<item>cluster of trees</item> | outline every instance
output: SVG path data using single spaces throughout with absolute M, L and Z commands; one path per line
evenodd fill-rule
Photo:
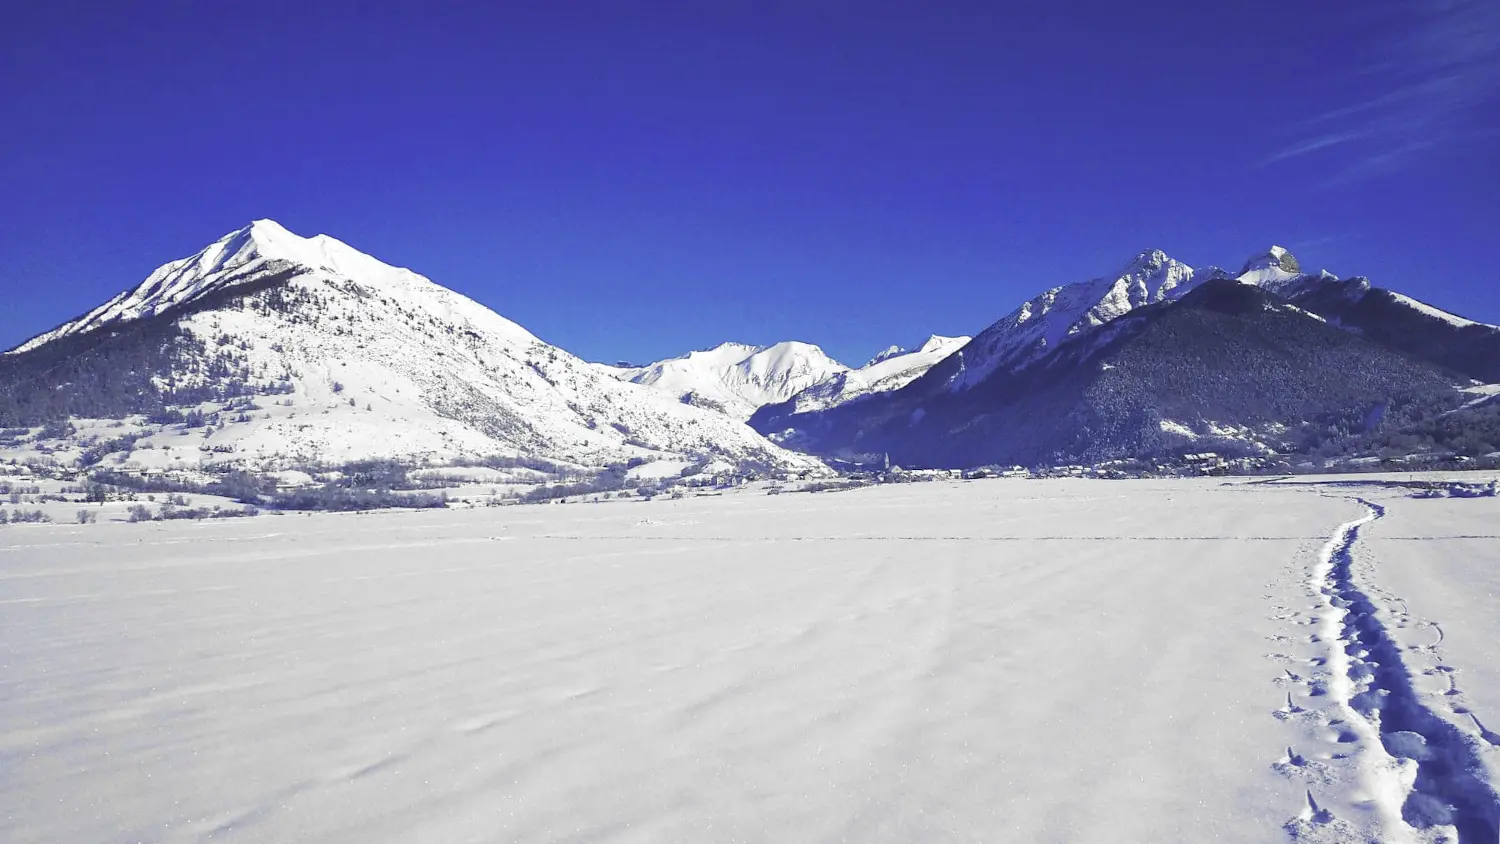
M 241 470 L 232 470 L 207 483 L 199 483 L 168 477 L 141 477 L 106 469 L 98 469 L 91 473 L 90 482 L 84 486 L 85 501 L 104 502 L 114 492 L 120 490 L 151 493 L 186 493 L 222 496 L 247 504 L 256 504 L 276 490 L 274 479 Z
M 628 470 L 634 466 L 625 462 L 610 465 L 592 477 L 580 481 L 539 486 L 527 492 L 522 498 L 523 502 L 533 503 L 563 498 L 611 493 L 623 490 L 626 485 Z
M 147 435 L 142 432 L 135 432 L 96 443 L 83 451 L 79 458 L 79 465 L 85 468 L 95 466 L 110 454 L 125 451 L 131 451 L 134 447 L 135 443 Z
M 521 468 L 535 471 L 561 478 L 576 473 L 575 469 L 567 465 L 543 458 L 526 455 L 511 456 L 507 455 L 489 455 L 465 462 L 461 465 L 474 465 L 500 470 Z
M 398 460 L 370 459 L 341 464 L 311 465 L 297 468 L 311 475 L 329 475 L 333 478 L 318 486 L 278 492 L 274 478 L 242 470 L 231 470 L 206 483 L 161 476 L 138 476 L 102 468 L 94 470 L 83 490 L 86 501 L 102 502 L 125 491 L 132 493 L 200 494 L 227 497 L 243 504 L 294 510 L 347 511 L 392 508 L 438 508 L 447 506 L 446 494 L 428 492 L 448 485 L 443 477 L 412 474 L 415 466 Z M 558 485 L 554 494 L 538 496 L 532 500 L 622 489 L 630 464 L 619 464 L 580 481 Z M 522 468 L 568 479 L 580 476 L 577 469 L 536 457 L 497 455 L 473 461 L 475 465 L 498 469 Z
M 344 464 L 338 468 L 338 480 L 331 482 L 333 486 L 350 489 L 371 489 L 388 491 L 436 488 L 444 485 L 442 478 L 414 478 L 411 474 L 411 466 L 398 460 L 384 459 L 367 459 Z
M 232 349 L 210 350 L 202 341 L 173 322 L 154 317 L 114 329 L 101 329 L 78 336 L 61 338 L 29 352 L 0 359 L 0 426 L 46 426 L 41 438 L 71 435 L 66 423 L 69 418 L 120 418 L 134 414 L 158 415 L 171 406 L 222 400 L 249 393 L 250 373 L 242 355 Z
M 838 480 L 830 480 L 814 481 L 803 486 L 799 491 L 812 493 L 841 491 L 854 489 L 870 485 L 866 482 L 850 479 L 840 479 Z
M 448 502 L 445 494 L 395 492 L 388 489 L 362 489 L 329 485 L 282 492 L 271 497 L 268 504 L 279 509 L 322 511 L 356 511 L 395 508 L 429 509 L 446 507 Z
M 1500 451 L 1500 401 L 1494 400 L 1481 405 L 1450 412 L 1430 412 L 1409 424 L 1389 427 L 1371 436 L 1365 448 L 1380 450 L 1381 456 L 1390 457 L 1422 452 L 1445 451 L 1472 457 L 1481 456 Z
M 155 515 L 147 505 L 135 504 L 127 510 L 127 521 L 134 523 L 152 521 L 183 520 L 195 520 L 252 517 L 259 515 L 260 510 L 252 506 L 239 509 L 216 507 L 184 507 L 170 502 L 163 504 Z M 86 514 L 91 512 L 80 510 L 79 515 L 81 522 Z
M 1487 383 L 1500 382 L 1500 331 L 1486 324 L 1456 325 L 1411 307 L 1389 291 L 1378 288 L 1360 291 L 1355 279 L 1337 283 L 1315 285 L 1293 300 L 1296 304 L 1327 317 L 1373 341 L 1392 347 Z

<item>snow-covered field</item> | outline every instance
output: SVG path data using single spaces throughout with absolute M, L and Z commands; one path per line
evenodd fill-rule
M 0 839 L 7 842 L 980 841 L 1494 841 L 1500 693 L 1500 498 L 1420 500 L 1375 487 L 1209 481 L 989 481 L 918 484 L 823 494 L 754 495 L 448 511 L 0 529 Z

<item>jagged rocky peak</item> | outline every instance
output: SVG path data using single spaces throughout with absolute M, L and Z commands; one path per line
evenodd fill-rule
M 1151 249 L 1139 253 L 1124 266 L 1116 279 L 1109 281 L 1115 296 L 1126 295 L 1131 298 L 1133 307 L 1153 302 L 1172 296 L 1175 290 L 1193 282 L 1195 273 L 1193 268 L 1169 256 L 1161 249 Z
M 1151 273 L 1166 265 L 1173 260 L 1163 251 L 1159 249 L 1149 249 L 1141 252 L 1131 259 L 1121 271 L 1121 275 L 1133 275 L 1141 273 Z
M 1172 258 L 1159 248 L 1140 252 L 1122 268 L 1118 277 L 1113 279 L 1106 277 L 1084 285 L 1087 290 L 1085 298 L 1097 298 L 1097 303 L 1086 312 L 1085 319 L 1089 324 L 1097 326 L 1134 308 L 1176 296 L 1193 283 L 1194 268 Z
M 1245 264 L 1241 271 L 1241 275 L 1257 270 L 1272 268 L 1276 268 L 1289 273 L 1301 273 L 1299 261 L 1289 251 L 1282 247 L 1273 245 L 1266 251 L 1250 258 Z

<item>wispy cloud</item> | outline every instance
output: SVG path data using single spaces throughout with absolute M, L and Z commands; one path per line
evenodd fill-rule
M 1320 150 L 1336 146 L 1368 136 L 1369 132 L 1365 130 L 1353 130 L 1336 132 L 1311 137 L 1281 150 L 1266 158 L 1264 163 L 1268 164 L 1283 160 L 1300 156 Z
M 1296 138 L 1262 160 L 1262 166 L 1310 155 L 1338 155 L 1343 169 L 1328 184 L 1344 183 L 1398 168 L 1412 156 L 1438 147 L 1481 139 L 1493 134 L 1475 118 L 1491 112 L 1500 99 L 1500 3 L 1495 0 L 1400 0 L 1395 4 L 1366 7 L 1385 12 L 1385 24 L 1399 23 L 1399 34 L 1387 37 L 1378 57 L 1357 70 L 1360 83 L 1370 94 L 1293 124 L 1288 133 Z

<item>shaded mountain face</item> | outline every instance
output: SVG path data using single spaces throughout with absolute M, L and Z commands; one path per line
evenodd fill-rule
M 1455 401 L 1455 385 L 1496 359 L 1483 345 L 1496 329 L 1466 322 L 1422 303 L 1325 274 L 1304 274 L 1286 250 L 1274 249 L 1247 263 L 1237 279 L 1215 269 L 1195 272 L 1156 253 L 1142 253 L 1118 276 L 1055 289 L 1026 303 L 902 389 L 849 405 L 807 412 L 787 404 L 763 408 L 750 423 L 780 442 L 825 455 L 852 457 L 885 454 L 902 465 L 963 467 L 997 462 L 1031 464 L 1106 460 L 1187 450 L 1208 442 L 1253 450 L 1303 451 L 1328 438 Z M 1475 344 L 1456 354 L 1451 339 L 1469 333 Z
M 330 237 L 299 237 L 271 221 L 257 221 L 190 257 L 164 265 L 141 284 L 99 307 L 0 356 L 0 427 L 34 426 L 80 419 L 126 420 L 119 434 L 159 440 L 186 412 L 212 413 L 216 423 L 196 428 L 191 443 L 149 456 L 173 469 L 214 463 L 267 467 L 314 462 L 335 463 L 374 457 L 437 461 L 487 455 L 528 455 L 587 467 L 662 455 L 788 467 L 817 466 L 811 458 L 785 452 L 734 419 L 683 404 L 655 390 L 614 379 L 488 309 L 409 270 L 387 265 Z
M 1363 278 L 1307 285 L 1291 293 L 1290 300 L 1299 306 L 1322 315 L 1331 322 L 1382 344 L 1405 351 L 1419 358 L 1437 363 L 1463 375 L 1487 383 L 1500 382 L 1500 328 L 1466 319 L 1389 290 L 1373 287 Z

